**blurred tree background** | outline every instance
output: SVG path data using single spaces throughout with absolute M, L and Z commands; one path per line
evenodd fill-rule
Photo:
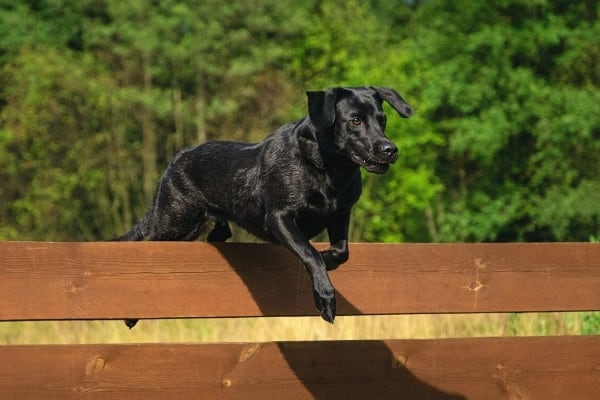
M 0 240 L 99 240 L 118 235 L 141 217 L 150 201 L 159 175 L 179 149 L 214 139 L 259 141 L 280 125 L 306 116 L 305 91 L 340 85 L 394 86 L 416 110 L 415 117 L 405 121 L 389 110 L 387 134 L 400 146 L 400 160 L 383 176 L 365 176 L 364 193 L 353 214 L 352 241 L 586 241 L 600 238 L 600 4 L 596 1 L 540 0 L 403 0 L 380 2 L 373 0 L 239 0 L 223 1 L 131 0 L 0 0 Z

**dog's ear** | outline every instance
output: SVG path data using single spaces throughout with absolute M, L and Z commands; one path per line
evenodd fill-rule
M 380 88 L 372 87 L 378 93 L 380 97 L 391 105 L 401 116 L 406 118 L 410 117 L 413 113 L 412 107 L 408 105 L 404 99 L 393 89 L 389 88 Z
M 337 100 L 337 89 L 329 89 L 326 91 L 307 91 L 309 117 L 314 126 L 320 131 L 328 128 L 332 126 L 335 120 L 335 104 Z

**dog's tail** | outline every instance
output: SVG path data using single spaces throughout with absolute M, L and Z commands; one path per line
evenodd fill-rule
M 144 240 L 145 236 L 144 229 L 146 219 L 146 215 L 145 217 L 141 220 L 128 231 L 117 237 L 106 240 L 107 241 L 140 241 Z
M 108 240 L 106 241 L 140 241 L 144 239 L 144 234 L 139 223 L 138 224 L 131 228 L 130 230 L 119 236 Z
M 106 240 L 107 241 L 140 241 L 144 239 L 143 225 L 146 218 L 145 217 L 128 231 L 118 237 Z M 131 329 L 137 324 L 138 320 L 136 319 L 125 319 L 124 322 L 127 327 Z

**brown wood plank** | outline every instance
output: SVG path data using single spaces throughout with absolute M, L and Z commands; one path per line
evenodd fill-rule
M 374 341 L 296 342 L 258 344 L 200 344 L 98 345 L 0 346 L 0 399 L 122 399 L 228 399 L 426 399 L 520 399 L 571 400 L 600 398 L 600 337 L 549 337 Z
M 0 320 L 138 318 L 315 315 L 309 278 L 299 262 L 281 246 L 260 244 L 153 243 L 76 243 L 0 242 Z M 329 274 L 337 290 L 338 315 L 367 314 L 600 310 L 600 244 L 582 243 L 553 243 L 549 244 L 350 244 L 350 261 Z

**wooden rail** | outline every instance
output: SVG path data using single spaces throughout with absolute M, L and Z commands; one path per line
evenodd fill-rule
M 600 336 L 568 336 L 564 337 L 477 338 L 422 340 L 295 342 L 226 344 L 60 345 L 0 346 L 0 399 L 80 399 L 84 398 L 203 399 L 532 399 L 600 399 Z M 282 316 L 315 315 L 308 276 L 298 261 L 280 246 L 256 244 L 152 243 L 68 243 L 0 242 L 0 321 L 241 316 Z M 579 311 L 600 310 L 600 244 L 557 243 L 553 244 L 352 244 L 350 262 L 329 274 L 337 291 L 338 315 L 424 313 L 554 311 Z

